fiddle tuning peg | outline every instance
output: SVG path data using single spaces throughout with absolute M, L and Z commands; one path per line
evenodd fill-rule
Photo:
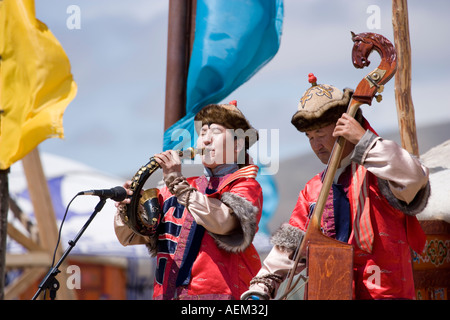
M 308 75 L 308 79 L 309 83 L 311 83 L 312 86 L 316 86 L 317 84 L 317 79 L 314 75 L 313 73 L 309 73 Z
M 380 93 L 382 93 L 384 90 L 384 85 L 379 85 L 377 88 L 377 92 Z
M 379 94 L 375 96 L 377 102 L 380 103 L 382 100 L 382 96 L 383 95 Z

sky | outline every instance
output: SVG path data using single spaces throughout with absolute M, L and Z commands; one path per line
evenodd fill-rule
M 103 171 L 127 179 L 132 177 L 139 167 L 147 162 L 149 157 L 162 150 L 164 113 L 168 14 L 168 0 L 35 0 L 36 17 L 47 25 L 60 42 L 69 57 L 73 75 L 78 87 L 77 95 L 67 108 L 63 118 L 65 139 L 48 139 L 39 145 L 40 151 L 67 157 Z M 284 0 L 283 33 L 279 50 L 275 57 L 253 77 L 221 102 L 235 100 L 255 128 L 278 133 L 270 142 L 272 146 L 271 152 L 282 160 L 311 151 L 307 139 L 290 124 L 291 117 L 297 110 L 298 101 L 309 86 L 307 75 L 312 72 L 318 77 L 318 83 L 330 84 L 342 89 L 346 87 L 355 88 L 361 79 L 378 65 L 379 57 L 376 52 L 371 55 L 372 65 L 362 70 L 354 69 L 351 60 L 352 43 L 350 33 L 373 32 L 382 34 L 393 42 L 392 12 L 391 1 L 381 0 L 358 1 L 346 0 Z M 450 0 L 411 0 L 408 2 L 412 63 L 412 94 L 417 126 L 438 124 L 450 121 L 450 107 L 447 95 L 450 87 L 449 37 L 450 23 Z M 362 106 L 363 113 L 379 134 L 398 130 L 398 124 L 394 93 L 394 79 L 385 85 L 382 103 Z

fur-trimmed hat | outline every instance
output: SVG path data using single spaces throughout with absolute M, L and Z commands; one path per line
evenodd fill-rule
M 196 131 L 199 132 L 202 126 L 206 124 L 213 124 L 211 123 L 219 124 L 228 129 L 232 129 L 236 130 L 241 129 L 244 131 L 240 134 L 244 134 L 248 139 L 248 147 L 254 144 L 259 138 L 257 129 L 253 128 L 242 112 L 238 109 L 236 99 L 227 104 L 210 104 L 201 109 L 196 115 L 194 119 L 196 126 Z
M 317 79 L 311 72 L 309 75 L 309 81 L 312 85 L 303 95 L 298 104 L 298 110 L 293 116 L 291 122 L 300 132 L 304 132 L 321 128 L 336 122 L 346 111 L 354 90 L 347 88 L 342 91 L 333 86 L 324 84 L 317 84 Z

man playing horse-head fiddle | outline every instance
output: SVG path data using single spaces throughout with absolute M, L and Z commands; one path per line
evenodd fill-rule
M 204 175 L 197 177 L 183 177 L 180 157 L 177 152 L 171 150 L 155 155 L 154 158 L 162 168 L 165 185 L 160 191 L 161 221 L 155 233 L 149 236 L 144 236 L 134 232 L 127 226 L 124 211 L 130 199 L 117 203 L 118 210 L 115 219 L 115 229 L 117 237 L 123 245 L 146 244 L 151 254 L 156 256 L 156 268 L 154 286 L 154 299 L 238 299 L 248 287 L 249 282 L 261 267 L 260 258 L 252 243 L 261 216 L 263 200 L 261 187 L 255 179 L 259 167 L 250 164 L 248 152 L 251 145 L 257 141 L 258 134 L 234 103 L 207 105 L 195 117 L 196 129 L 198 133 L 197 148 L 203 149 L 202 160 L 204 167 Z M 123 185 L 130 193 L 130 181 Z
M 303 95 L 291 122 L 301 132 L 305 132 L 313 151 L 322 163 L 327 164 L 337 137 L 344 137 L 346 141 L 341 160 L 323 210 L 321 229 L 326 236 L 351 244 L 353 248 L 353 299 L 413 299 L 415 295 L 411 262 L 411 248 L 417 252 L 421 252 L 424 245 L 424 234 L 415 216 L 423 209 L 429 196 L 430 187 L 428 179 L 428 169 L 421 164 L 419 160 L 393 142 L 383 139 L 377 135 L 359 109 L 354 118 L 345 113 L 353 92 L 348 88 L 342 91 L 331 85 L 319 84 L 314 79 L 310 88 Z M 272 238 L 273 248 L 256 277 L 252 280 L 250 289 L 242 296 L 242 300 L 254 296 L 265 299 L 274 298 L 280 284 L 294 265 L 293 256 L 306 229 L 320 193 L 325 172 L 321 172 L 312 178 L 300 193 L 288 223 L 282 225 Z M 299 272 L 305 267 L 303 263 L 294 271 Z

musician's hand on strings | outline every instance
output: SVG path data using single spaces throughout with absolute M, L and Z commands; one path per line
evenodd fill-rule
M 156 160 L 163 170 L 163 175 L 165 176 L 171 173 L 181 173 L 181 161 L 180 157 L 176 151 L 172 150 L 168 150 L 163 152 L 159 154 L 154 155 L 154 159 Z
M 335 128 L 333 133 L 333 137 L 343 136 L 345 139 L 353 144 L 357 144 L 365 133 L 365 129 L 361 126 L 357 120 L 350 116 L 345 112 L 338 120 Z

